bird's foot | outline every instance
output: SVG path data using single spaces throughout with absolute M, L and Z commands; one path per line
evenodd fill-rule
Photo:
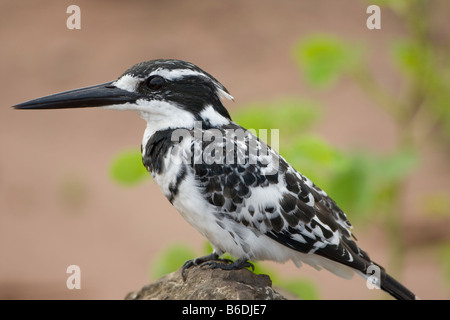
M 255 269 L 254 265 L 244 258 L 242 258 L 233 262 L 229 260 L 210 261 L 206 261 L 201 264 L 202 266 L 205 265 L 209 265 L 209 267 L 213 269 L 215 268 L 219 268 L 223 270 L 237 270 L 251 267 L 254 272 L 254 268 Z M 222 263 L 222 261 L 226 261 L 228 263 Z
M 217 260 L 229 262 L 231 260 L 225 259 L 219 259 L 219 255 L 215 252 L 212 252 L 211 254 L 193 259 L 191 260 L 187 260 L 182 267 L 181 274 L 184 281 L 186 280 L 186 276 L 185 273 L 186 269 L 188 269 L 193 266 L 197 266 L 209 262 L 217 261 Z

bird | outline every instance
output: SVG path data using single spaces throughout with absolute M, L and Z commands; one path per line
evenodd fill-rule
M 345 214 L 330 196 L 289 164 L 281 155 L 249 131 L 233 121 L 224 104 L 225 100 L 234 100 L 227 89 L 213 76 L 192 63 L 175 59 L 156 59 L 135 64 L 115 80 L 101 84 L 58 93 L 14 105 L 14 109 L 50 109 L 100 107 L 106 109 L 135 111 L 147 122 L 141 144 L 142 162 L 162 192 L 183 218 L 209 241 L 213 249 L 211 254 L 186 261 L 182 268 L 183 279 L 190 267 L 198 265 L 230 270 L 255 267 L 250 261 L 270 260 L 282 263 L 291 260 L 298 267 L 307 264 L 319 270 L 324 269 L 344 278 L 350 278 L 356 273 L 399 300 L 415 300 L 417 296 L 387 273 L 383 267 L 376 263 L 356 243 L 356 238 L 351 231 L 353 227 Z M 221 258 L 225 253 L 235 257 L 235 261 Z

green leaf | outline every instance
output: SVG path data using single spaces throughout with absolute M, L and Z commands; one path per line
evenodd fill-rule
M 349 217 L 353 220 L 354 217 L 362 218 L 372 209 L 373 186 L 370 179 L 371 171 L 371 159 L 363 154 L 353 153 L 347 153 L 345 162 L 340 162 L 343 164 L 336 168 L 331 180 L 329 188 L 326 191 L 329 196 L 333 198 L 341 209 L 348 214 L 350 213 Z
M 334 175 L 337 169 L 342 166 L 341 162 L 346 161 L 344 155 L 319 136 L 309 134 L 297 137 L 294 142 L 285 142 L 280 147 L 280 153 L 292 166 L 319 186 L 325 187 L 330 184 L 331 179 Z
M 342 159 L 342 154 L 329 144 L 322 138 L 316 135 L 309 134 L 311 135 L 305 135 L 297 139 L 291 145 L 286 147 L 286 156 L 293 161 L 296 161 L 296 157 L 307 160 L 321 166 L 329 166 Z
M 349 216 L 351 220 L 367 218 L 369 213 L 373 213 L 373 217 L 381 214 L 390 212 L 389 208 L 393 207 L 398 196 L 399 183 L 410 173 L 417 164 L 417 157 L 414 152 L 406 150 L 402 150 L 389 155 L 378 155 L 368 152 L 353 151 L 346 153 L 344 161 L 339 162 L 340 165 L 335 167 L 335 170 L 330 179 L 330 186 L 326 191 Z
M 133 185 L 150 176 L 146 169 L 142 163 L 142 156 L 139 150 L 133 150 L 126 150 L 121 152 L 114 157 L 111 163 L 110 168 L 110 174 L 114 181 L 124 185 Z
M 295 45 L 293 55 L 295 61 L 299 67 L 302 74 L 307 82 L 312 85 L 319 87 L 325 87 L 334 84 L 339 77 L 352 68 L 360 61 L 360 49 L 353 45 L 348 44 L 336 37 L 328 35 L 315 35 L 304 39 Z
M 185 245 L 178 244 L 174 244 L 163 251 L 154 261 L 152 265 L 152 276 L 157 279 L 167 274 L 175 271 L 183 265 L 187 260 L 195 258 L 196 256 L 195 252 L 192 249 Z
M 295 295 L 301 299 L 306 300 L 318 300 L 320 296 L 316 285 L 312 281 L 305 279 L 294 278 L 294 279 L 285 280 L 281 281 L 278 285 L 283 288 Z
M 273 284 L 278 283 L 282 280 L 281 276 L 277 273 L 277 271 L 269 267 L 268 268 L 265 262 L 263 261 L 256 262 L 252 261 L 252 264 L 253 262 L 255 268 L 254 271 L 255 274 L 261 274 L 268 275 L 270 278 Z
M 393 183 L 398 181 L 404 178 L 408 174 L 417 166 L 418 162 L 418 157 L 416 153 L 411 150 L 400 150 L 390 155 L 382 157 L 378 160 L 376 177 L 386 183 Z
M 398 41 L 393 44 L 391 50 L 394 61 L 399 69 L 407 75 L 421 76 L 421 74 L 427 66 L 428 62 L 425 58 L 427 58 L 426 49 L 421 47 L 414 43 L 407 41 Z
M 317 103 L 296 98 L 285 97 L 269 102 L 256 102 L 245 106 L 234 112 L 233 119 L 242 126 L 248 129 L 255 129 L 257 132 L 261 129 L 268 129 L 267 135 L 271 135 L 269 129 L 279 129 L 280 136 L 288 139 L 291 135 L 303 132 L 316 123 L 320 115 L 320 108 Z

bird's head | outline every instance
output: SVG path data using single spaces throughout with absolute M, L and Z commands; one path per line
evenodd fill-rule
M 101 107 L 112 109 L 137 111 L 148 123 L 156 126 L 155 130 L 170 128 L 193 128 L 195 121 L 201 121 L 207 125 L 212 126 L 225 124 L 231 121 L 230 115 L 221 102 L 221 98 L 233 99 L 224 86 L 208 73 L 191 63 L 179 60 L 160 59 L 139 63 L 125 71 L 117 80 L 98 85 L 63 92 L 25 102 L 14 106 L 17 109 L 49 109 L 95 107 Z

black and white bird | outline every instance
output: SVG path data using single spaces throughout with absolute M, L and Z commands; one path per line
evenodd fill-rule
M 210 255 L 187 261 L 183 267 L 183 272 L 193 265 L 205 264 L 211 267 L 230 270 L 252 266 L 249 261 L 266 260 L 281 262 L 292 260 L 299 268 L 304 262 L 319 270 L 323 268 L 348 279 L 356 272 L 367 279 L 378 273 L 375 279 L 379 287 L 398 299 L 416 299 L 415 295 L 392 277 L 369 258 L 368 254 L 358 247 L 351 231 L 352 227 L 345 214 L 327 194 L 289 164 L 277 153 L 244 128 L 233 122 L 221 99 L 233 99 L 224 86 L 208 73 L 191 63 L 179 60 L 161 59 L 138 63 L 123 73 L 117 80 L 98 85 L 55 94 L 15 105 L 15 109 L 45 109 L 99 107 L 109 109 L 137 111 L 147 123 L 142 142 L 142 153 L 143 163 L 164 194 L 185 219 L 210 242 L 214 250 Z M 234 262 L 218 261 L 225 252 L 238 259 Z

